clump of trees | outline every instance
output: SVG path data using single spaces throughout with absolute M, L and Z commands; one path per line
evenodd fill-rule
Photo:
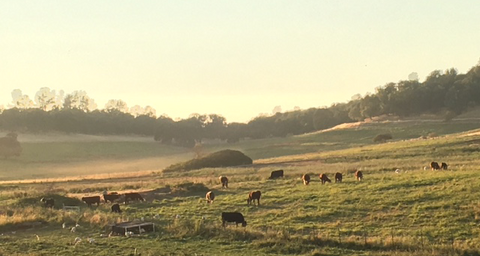
M 8 133 L 7 135 L 1 138 L 0 139 L 0 156 L 2 156 L 6 158 L 14 156 L 20 156 L 22 152 L 22 148 L 18 140 L 17 139 L 17 134 L 15 133 Z
M 454 68 L 443 72 L 438 70 L 431 72 L 424 82 L 413 79 L 392 83 L 376 88 L 375 93 L 368 94 L 363 97 L 359 95 L 348 102 L 334 104 L 329 107 L 281 112 L 268 116 L 259 116 L 246 123 L 230 123 L 222 116 L 214 114 L 205 115 L 193 114 L 186 119 L 174 120 L 165 116 L 156 117 L 156 110 L 149 106 L 143 107 L 136 105 L 130 108 L 121 100 L 109 100 L 103 109 L 98 109 L 95 101 L 83 91 L 76 91 L 65 95 L 64 91 L 56 92 L 45 87 L 40 89 L 32 100 L 18 89 L 12 92 L 13 103 L 5 109 L 0 109 L 0 130 L 8 130 L 30 132 L 47 132 L 52 131 L 100 135 L 121 134 L 133 134 L 151 136 L 160 143 L 189 147 L 192 147 L 206 139 L 217 139 L 230 143 L 234 143 L 246 138 L 254 139 L 302 134 L 329 128 L 339 124 L 363 120 L 382 115 L 393 115 L 404 117 L 426 113 L 446 112 L 445 120 L 449 120 L 472 107 L 480 106 L 480 66 L 475 66 L 465 74 L 458 74 Z

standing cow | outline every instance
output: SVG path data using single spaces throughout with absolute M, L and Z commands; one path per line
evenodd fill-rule
M 125 193 L 125 201 L 124 201 L 126 205 L 129 201 L 145 201 L 145 199 L 138 193 L 132 192 L 134 193 Z
M 45 207 L 53 209 L 54 207 L 55 202 L 53 198 L 41 198 L 40 201 L 43 202 Z
M 111 207 L 111 212 L 116 213 L 120 213 L 122 212 L 120 208 L 120 206 L 117 202 L 115 205 L 114 203 Z
M 115 200 L 116 200 L 120 198 L 122 196 L 116 192 L 112 192 L 110 193 L 104 193 L 103 195 L 105 203 L 108 203 L 109 200 L 112 204 Z
M 309 185 L 311 179 L 310 176 L 311 175 L 305 174 L 302 176 L 302 178 L 304 185 Z
M 440 168 L 444 170 L 447 170 L 448 169 L 448 165 L 446 163 L 442 162 Z
M 228 178 L 224 176 L 220 176 L 219 179 L 222 185 L 222 188 L 228 188 Z
M 328 177 L 327 175 L 322 173 L 322 174 L 319 175 L 320 180 L 321 178 L 322 185 L 326 183 L 327 182 L 331 182 L 331 181 Z
M 269 179 L 274 179 L 282 177 L 284 177 L 284 171 L 282 170 L 276 170 L 271 172 L 271 177 L 270 175 Z
M 363 178 L 363 173 L 361 171 L 357 170 L 355 173 L 355 176 L 356 180 L 361 181 Z
M 251 192 L 250 192 L 248 197 L 247 200 L 247 204 L 250 205 L 253 201 L 253 205 L 255 205 L 255 201 L 256 199 L 259 207 L 260 205 L 260 203 L 261 191 L 253 191 Z
M 335 175 L 335 183 L 340 182 L 338 183 L 342 182 L 343 177 L 342 173 L 337 172 Z
M 244 217 L 241 213 L 235 212 L 222 212 L 222 226 L 225 227 L 226 225 L 226 223 L 235 223 L 237 227 L 239 225 L 237 224 L 242 224 L 242 227 L 246 227 L 247 223 L 244 218 Z
M 213 203 L 215 198 L 215 194 L 211 191 L 210 191 L 206 193 L 206 199 L 207 203 Z
M 430 166 L 432 170 L 440 170 L 440 164 L 439 166 L 438 162 L 431 162 Z
M 96 204 L 98 207 L 100 203 L 100 196 L 91 196 L 89 197 L 82 197 L 81 200 L 85 202 L 88 206 L 93 206 L 91 205 Z

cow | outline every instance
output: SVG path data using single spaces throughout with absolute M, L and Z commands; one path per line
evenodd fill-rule
M 431 170 L 440 170 L 440 164 L 439 166 L 438 162 L 431 162 L 430 166 L 431 168 Z
M 260 203 L 261 191 L 253 191 L 251 192 L 250 192 L 247 200 L 247 204 L 250 205 L 253 201 L 253 205 L 255 205 L 255 201 L 256 199 L 259 207 Z
M 237 227 L 240 222 L 242 225 L 242 227 L 246 227 L 247 223 L 244 218 L 244 217 L 241 213 L 235 212 L 222 212 L 222 224 L 224 228 L 226 225 L 226 223 L 235 223 Z
M 41 198 L 40 201 L 44 203 L 44 206 L 48 208 L 52 208 L 53 210 L 55 202 L 53 198 Z
M 342 182 L 343 177 L 342 173 L 337 172 L 335 175 L 335 183 L 340 182 L 338 183 Z
M 322 185 L 326 183 L 327 182 L 331 182 L 331 181 L 328 177 L 327 175 L 322 173 L 322 174 L 319 175 L 320 180 L 321 178 Z
M 124 203 L 126 204 L 130 201 L 145 201 L 145 199 L 138 193 L 132 192 L 134 193 L 125 193 L 125 201 Z
M 103 196 L 105 203 L 108 203 L 109 200 L 112 204 L 115 200 L 116 200 L 120 198 L 122 196 L 116 192 L 111 192 L 113 193 L 103 194 Z
M 440 168 L 444 170 L 447 170 L 448 169 L 448 165 L 446 163 L 442 162 Z
M 363 178 L 363 173 L 361 171 L 357 170 L 355 173 L 355 176 L 356 180 L 361 181 Z
M 304 185 L 309 185 L 310 181 L 310 175 L 306 174 L 305 173 L 302 177 L 302 178 Z
M 114 213 L 120 213 L 122 212 L 120 208 L 120 206 L 117 202 L 115 205 L 114 203 L 111 207 L 111 212 Z
M 282 170 L 276 170 L 271 172 L 271 177 L 270 175 L 269 179 L 274 179 L 282 177 L 284 177 L 284 171 Z
M 213 203 L 213 202 L 215 198 L 215 194 L 211 191 L 210 191 L 206 193 L 206 199 L 207 203 Z
M 224 176 L 220 176 L 219 179 L 222 184 L 222 188 L 228 188 L 228 178 Z
M 81 200 L 85 202 L 88 206 L 92 206 L 93 204 L 97 204 L 98 207 L 100 203 L 100 196 L 91 196 L 89 197 L 82 197 Z

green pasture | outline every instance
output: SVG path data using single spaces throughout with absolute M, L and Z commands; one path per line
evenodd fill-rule
M 166 174 L 152 173 L 147 176 L 128 179 L 81 180 L 67 182 L 0 185 L 0 255 L 136 255 L 160 255 L 480 255 L 480 135 L 473 135 L 469 132 L 440 136 L 449 132 L 437 130 L 434 138 L 406 140 L 410 136 L 417 138 L 423 135 L 420 131 L 432 133 L 431 128 L 413 128 L 393 134 L 395 141 L 381 144 L 372 143 L 370 136 L 385 131 L 386 127 L 371 132 L 368 128 L 345 131 L 343 138 L 339 131 L 333 131 L 331 140 L 321 139 L 326 133 L 287 137 L 282 145 L 280 139 L 244 142 L 238 145 L 254 151 L 259 148 L 272 149 L 278 145 L 279 157 L 257 157 L 254 166 L 235 168 L 218 168 Z M 81 203 L 81 213 L 64 212 L 58 209 L 61 205 L 83 195 L 98 195 L 105 189 L 112 191 L 131 190 L 144 191 L 147 202 L 122 205 L 122 215 L 109 213 L 109 203 L 90 208 Z M 157 231 L 132 237 L 108 236 L 108 224 L 122 220 L 143 218 L 156 224 Z M 246 228 L 230 226 L 224 229 L 221 225 L 220 216 L 222 211 L 238 211 L 243 213 L 248 223 Z M 310 150 L 296 155 L 287 150 L 289 144 L 300 149 L 302 144 L 337 143 L 338 147 Z M 333 180 L 334 172 L 341 172 L 345 178 L 342 183 L 321 184 L 317 176 L 324 172 Z M 247 206 L 246 199 L 249 191 L 262 190 L 261 206 Z M 54 197 L 58 206 L 53 210 L 43 208 L 38 199 L 46 195 Z M 449 163 L 449 169 L 440 171 L 423 170 L 432 161 Z M 270 171 L 283 168 L 287 177 L 277 180 L 268 180 Z M 229 177 L 230 185 L 228 189 L 222 189 L 217 177 L 221 175 Z M 213 204 L 207 204 L 203 196 L 211 189 L 217 196 Z M 311 173 L 313 180 L 310 185 L 304 186 L 300 178 L 303 173 Z M 357 169 L 364 173 L 364 181 L 357 182 L 352 173 Z M 80 226 L 75 233 L 61 227 L 62 222 L 72 227 L 77 222 Z M 354 140 L 356 131 L 359 144 L 347 146 L 347 141 Z M 79 236 L 83 241 L 75 246 L 71 243 Z M 87 238 L 95 238 L 95 244 L 88 243 Z

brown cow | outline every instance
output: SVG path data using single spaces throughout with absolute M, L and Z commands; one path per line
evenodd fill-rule
M 326 183 L 327 182 L 331 182 L 331 181 L 328 177 L 327 175 L 322 173 L 322 174 L 319 175 L 320 179 L 321 179 L 322 185 Z
M 97 204 L 98 207 L 100 203 L 100 196 L 91 196 L 89 197 L 82 197 L 81 200 L 85 202 L 88 206 L 92 206 L 92 204 Z
M 440 168 L 444 170 L 447 170 L 448 169 L 448 165 L 446 163 L 442 162 Z
M 131 193 L 125 193 L 125 202 L 123 203 L 127 204 L 130 200 L 133 201 L 145 201 L 145 200 L 139 193 L 133 192 Z
M 340 182 L 342 182 L 343 176 L 341 173 L 337 172 L 335 175 L 335 183 Z
M 309 185 L 311 179 L 310 176 L 311 175 L 305 174 L 302 176 L 302 178 L 304 185 Z
M 220 176 L 219 179 L 222 184 L 222 188 L 228 188 L 228 178 L 224 176 Z
M 120 198 L 122 196 L 116 192 L 110 192 L 112 193 L 103 194 L 104 199 L 105 203 L 108 203 L 109 200 L 112 204 L 115 200 L 116 200 Z
M 257 201 L 259 207 L 260 203 L 261 191 L 254 191 L 250 192 L 247 200 L 247 204 L 250 205 L 252 202 L 253 201 L 253 205 L 255 205 L 255 201 L 253 200 L 258 200 Z
M 439 166 L 438 162 L 431 162 L 430 166 L 432 170 L 440 170 L 440 164 Z
M 206 199 L 207 203 L 213 203 L 213 202 L 215 198 L 215 194 L 211 191 L 210 191 L 206 193 Z
M 361 181 L 363 178 L 363 173 L 361 171 L 357 170 L 355 173 L 355 178 L 359 181 Z

